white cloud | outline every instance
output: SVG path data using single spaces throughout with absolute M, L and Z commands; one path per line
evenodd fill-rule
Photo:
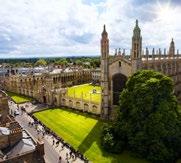
M 126 48 L 128 51 L 131 47 L 131 40 L 134 23 L 136 18 L 140 19 L 140 26 L 142 30 L 143 42 L 144 47 L 148 45 L 150 47 L 168 47 L 171 37 L 174 37 L 179 49 L 181 48 L 179 35 L 181 34 L 181 23 L 178 21 L 181 16 L 180 10 L 181 6 L 174 7 L 172 6 L 166 10 L 161 14 L 157 10 L 161 8 L 155 3 L 147 3 L 135 6 L 133 6 L 133 0 L 107 0 L 99 2 L 86 4 L 84 0 L 4 0 L 0 0 L 0 57 L 8 56 L 9 57 L 14 56 L 12 57 L 47 56 L 78 55 L 98 55 L 100 51 L 99 49 L 100 37 L 103 24 L 106 24 L 110 40 L 111 52 L 117 47 Z M 164 12 L 169 15 L 164 18 Z M 162 4 L 162 8 L 166 4 Z M 8 55 L 4 55 L 5 52 Z

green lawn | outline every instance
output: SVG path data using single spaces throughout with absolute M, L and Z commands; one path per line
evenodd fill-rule
M 146 163 L 146 161 L 129 156 L 131 155 L 127 152 L 125 152 L 119 155 L 110 154 L 106 152 L 101 148 L 100 143 L 100 138 L 101 128 L 104 122 L 100 120 L 92 118 L 89 116 L 84 114 L 78 113 L 73 112 L 67 109 L 62 109 L 54 108 L 56 109 L 51 109 L 35 113 L 34 115 L 48 127 L 50 128 L 61 137 L 70 144 L 76 149 L 77 149 L 89 159 L 95 163 Z
M 83 99 L 88 101 L 90 100 L 94 102 L 99 103 L 101 102 L 101 87 L 99 86 L 94 86 L 90 84 L 82 84 L 84 85 L 79 85 L 71 87 L 68 88 L 68 92 L 67 95 L 71 97 L 80 98 L 84 97 L 83 98 Z M 95 88 L 96 92 L 94 94 L 93 91 Z
M 8 95 L 18 104 L 28 102 L 34 100 L 31 98 L 26 96 L 15 94 L 17 93 L 7 92 Z

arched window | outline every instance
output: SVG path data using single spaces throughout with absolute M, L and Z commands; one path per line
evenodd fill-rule
M 119 61 L 119 67 L 121 67 L 121 61 Z

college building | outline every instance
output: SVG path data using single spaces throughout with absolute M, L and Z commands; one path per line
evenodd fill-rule
M 131 48 L 131 54 L 126 54 L 124 49 L 121 53 L 121 50 L 115 50 L 115 55 L 110 55 L 109 50 L 109 40 L 105 25 L 102 32 L 100 44 L 101 54 L 101 62 L 100 69 L 92 70 L 93 69 L 73 68 L 69 67 L 62 69 L 55 69 L 51 71 L 44 73 L 18 74 L 10 75 L 5 77 L 2 84 L 5 89 L 6 90 L 20 94 L 29 96 L 34 98 L 40 102 L 56 106 L 65 106 L 76 109 L 100 115 L 104 118 L 109 118 L 114 110 L 114 106 L 118 105 L 119 97 L 120 92 L 122 91 L 128 78 L 133 74 L 139 70 L 144 69 L 148 69 L 158 71 L 172 78 L 174 82 L 174 92 L 180 103 L 181 101 L 181 56 L 178 50 L 176 50 L 174 41 L 172 38 L 168 48 L 163 51 L 160 49 L 157 50 L 153 48 L 151 50 L 147 48 L 143 51 L 142 45 L 142 41 L 141 30 L 138 24 L 137 19 L 133 32 Z M 82 98 L 77 99 L 77 98 L 67 96 L 67 87 L 78 85 L 85 83 L 100 83 L 101 89 L 101 102 L 97 103 L 91 100 L 86 100 Z

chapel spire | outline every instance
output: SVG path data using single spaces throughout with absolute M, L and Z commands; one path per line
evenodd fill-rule
M 104 24 L 103 29 L 101 41 L 101 57 L 104 58 L 108 58 L 109 54 L 109 43 L 108 34 L 106 30 L 106 26 Z
M 103 27 L 102 37 L 108 37 L 108 32 L 107 34 L 105 23 Z
M 175 54 L 175 44 L 173 38 L 172 38 L 169 49 L 169 56 L 173 57 Z
M 136 20 L 136 24 L 133 31 L 132 44 L 131 58 L 134 60 L 136 59 L 140 59 L 141 58 L 142 46 L 142 42 L 141 29 L 140 29 L 138 24 L 138 20 Z
M 136 24 L 133 31 L 133 36 L 136 37 L 140 37 L 141 33 L 141 31 L 138 24 L 138 20 L 136 20 Z

